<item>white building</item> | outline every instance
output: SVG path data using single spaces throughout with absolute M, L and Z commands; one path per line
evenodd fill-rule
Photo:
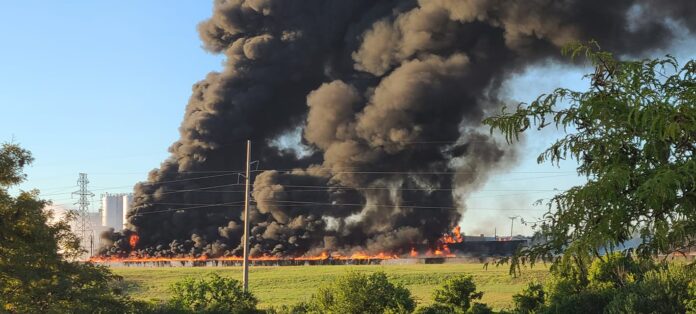
M 126 218 L 129 211 L 130 211 L 133 200 L 132 194 L 111 194 L 107 193 L 102 195 L 101 220 L 101 227 L 112 228 L 116 231 L 120 231 L 124 229 L 124 227 L 127 222 Z

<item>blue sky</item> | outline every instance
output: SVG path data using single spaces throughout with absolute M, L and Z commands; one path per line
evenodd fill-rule
M 105 192 L 130 192 L 133 184 L 146 178 L 147 173 L 168 156 L 167 147 L 178 138 L 178 128 L 193 84 L 207 73 L 221 68 L 222 58 L 203 51 L 195 26 L 211 14 L 212 1 L 189 0 L 169 1 L 24 1 L 5 2 L 0 10 L 0 38 L 3 43 L 0 52 L 0 141 L 15 141 L 33 152 L 36 161 L 27 171 L 29 179 L 21 189 L 39 188 L 45 198 L 53 199 L 55 203 L 68 205 L 74 202 L 69 193 L 76 190 L 75 184 L 79 171 L 88 173 L 92 190 L 98 195 Z M 510 226 L 507 216 L 519 215 L 529 219 L 539 217 L 545 209 L 531 205 L 535 200 L 553 195 L 552 189 L 564 189 L 583 182 L 573 174 L 574 165 L 569 161 L 560 168 L 536 164 L 536 157 L 557 134 L 546 131 L 528 138 L 520 150 L 521 156 L 515 166 L 491 178 L 489 183 L 467 201 L 469 209 L 462 220 L 463 230 L 471 234 L 490 233 L 508 234 Z M 584 69 L 571 69 L 552 64 L 544 64 L 515 76 L 506 86 L 510 101 L 527 101 L 544 92 L 560 86 L 581 89 L 588 83 L 580 79 Z M 694 40 L 677 42 L 673 48 L 653 53 L 661 56 L 668 51 L 683 59 L 694 57 Z M 516 231 L 528 233 L 530 229 L 516 227 Z
M 49 195 L 72 190 L 79 171 L 88 173 L 93 189 L 122 186 L 117 189 L 107 189 L 94 192 L 125 192 L 167 156 L 167 148 L 178 136 L 177 130 L 193 83 L 204 77 L 207 72 L 221 68 L 222 58 L 202 51 L 195 26 L 211 13 L 212 1 L 131 1 L 110 2 L 96 1 L 18 1 L 3 4 L 0 14 L 0 36 L 4 44 L 0 52 L 0 103 L 3 119 L 0 128 L 0 141 L 14 140 L 32 151 L 36 159 L 35 164 L 27 170 L 31 180 L 23 188 L 37 187 Z M 55 195 L 57 203 L 70 203 L 69 195 Z

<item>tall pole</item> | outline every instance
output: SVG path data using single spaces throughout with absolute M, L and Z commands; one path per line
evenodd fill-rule
M 87 234 L 92 232 L 92 225 L 91 225 L 89 208 L 90 204 L 90 198 L 95 195 L 87 189 L 89 181 L 86 173 L 79 173 L 79 178 L 77 183 L 79 190 L 71 193 L 72 196 L 79 195 L 79 199 L 74 205 L 78 205 L 76 221 L 76 232 L 80 238 L 80 246 L 86 250 L 84 251 L 89 251 L 87 247 Z
M 517 217 L 519 216 L 512 216 L 508 218 L 511 220 L 511 229 L 510 238 L 512 241 L 513 233 L 513 227 L 515 219 L 519 218 Z
M 249 210 L 250 176 L 250 158 L 251 144 L 250 140 L 247 140 L 246 159 L 245 186 L 244 216 L 243 254 L 243 289 L 246 293 L 248 290 L 248 277 L 249 255 Z

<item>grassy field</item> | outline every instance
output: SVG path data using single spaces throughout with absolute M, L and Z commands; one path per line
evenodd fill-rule
M 432 291 L 449 277 L 461 274 L 469 274 L 473 276 L 479 290 L 484 292 L 483 301 L 497 309 L 508 307 L 512 301 L 512 295 L 522 290 L 527 282 L 543 280 L 549 270 L 543 266 L 537 266 L 533 269 L 525 269 L 517 279 L 508 275 L 508 268 L 491 266 L 484 270 L 483 264 L 447 264 L 431 265 L 408 265 L 313 266 L 251 267 L 250 272 L 250 290 L 259 298 L 261 307 L 289 304 L 308 299 L 316 291 L 317 287 L 328 283 L 349 270 L 364 272 L 384 271 L 392 281 L 401 283 L 407 287 L 417 299 L 419 304 L 428 304 L 432 302 L 431 297 Z M 134 298 L 145 300 L 166 300 L 169 296 L 168 288 L 173 282 L 189 276 L 199 277 L 211 272 L 215 272 L 222 276 L 241 279 L 241 267 L 219 267 L 197 268 L 186 267 L 160 268 L 119 267 L 112 268 L 115 273 L 124 277 L 126 291 Z

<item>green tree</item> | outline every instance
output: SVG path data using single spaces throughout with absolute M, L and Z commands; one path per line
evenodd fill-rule
M 690 302 L 694 302 L 696 295 L 689 291 L 689 286 L 696 286 L 696 269 L 675 263 L 668 265 L 661 265 L 655 269 L 649 271 L 644 273 L 639 280 L 620 289 L 606 307 L 605 311 L 609 313 L 685 313 L 689 310 Z
M 582 277 L 576 264 L 560 264 L 553 268 L 547 282 L 543 285 L 532 284 L 520 294 L 513 296 L 515 306 L 512 313 L 687 313 L 696 291 L 688 290 L 696 284 L 696 267 L 683 265 L 679 263 L 649 263 L 635 259 L 626 258 L 620 254 L 612 254 L 601 260 L 596 257 L 590 265 L 587 277 Z
M 469 309 L 474 300 L 479 300 L 483 297 L 483 292 L 476 291 L 476 286 L 473 280 L 473 277 L 469 275 L 462 275 L 450 279 L 445 282 L 442 287 L 435 290 L 433 294 L 433 298 L 435 302 L 446 305 L 465 311 Z
M 577 173 L 587 178 L 587 182 L 556 195 L 548 202 L 549 210 L 539 228 L 547 241 L 525 249 L 513 259 L 513 267 L 527 261 L 532 263 L 542 258 L 588 264 L 588 253 L 601 258 L 601 249 L 620 250 L 621 244 L 637 235 L 643 239 L 636 251 L 640 257 L 651 258 L 657 255 L 678 252 L 696 244 L 696 162 L 693 158 L 696 151 L 696 62 L 692 60 L 680 68 L 676 60 L 671 57 L 633 61 L 620 61 L 591 43 L 568 46 L 563 52 L 574 58 L 580 55 L 586 56 L 596 70 L 587 76 L 591 83 L 590 89 L 583 92 L 560 88 L 546 95 L 542 95 L 530 104 L 519 104 L 514 112 L 503 112 L 484 121 L 493 130 L 502 131 L 509 142 L 517 141 L 520 135 L 534 126 L 539 130 L 553 125 L 566 133 L 538 157 L 538 163 L 549 162 L 556 165 L 562 160 L 572 158 L 578 161 Z
M 356 272 L 350 272 L 327 286 L 319 289 L 318 293 L 311 298 L 309 313 L 364 313 L 368 314 L 395 313 L 412 313 L 416 304 L 409 291 L 400 285 L 391 283 L 384 272 L 379 272 L 367 275 Z
M 171 289 L 173 294 L 171 301 L 174 309 L 179 309 L 196 313 L 258 313 L 256 306 L 258 301 L 252 293 L 243 291 L 241 283 L 237 280 L 221 277 L 215 273 L 211 273 L 205 278 L 196 279 L 192 278 L 187 278 L 172 285 Z
M 108 269 L 74 261 L 81 253 L 78 239 L 70 231 L 68 220 L 49 225 L 50 214 L 42 210 L 48 202 L 38 199 L 38 191 L 20 191 L 16 197 L 11 196 L 8 189 L 25 181 L 26 175 L 21 171 L 34 160 L 29 152 L 14 144 L 3 144 L 0 149 L 0 312 L 21 313 L 121 313 L 129 311 L 129 301 L 120 295 L 111 283 L 119 278 L 111 274 Z
M 546 295 L 544 289 L 543 285 L 538 283 L 529 283 L 527 287 L 519 294 L 513 295 L 513 303 L 517 313 L 534 313 L 538 311 L 543 307 L 545 300 Z
M 460 275 L 448 280 L 439 288 L 435 290 L 433 294 L 434 304 L 426 307 L 420 308 L 417 313 L 422 314 L 431 313 L 429 314 L 446 313 L 492 313 L 491 309 L 484 304 L 479 303 L 475 303 L 475 300 L 479 300 L 483 297 L 483 292 L 477 291 L 476 285 L 473 280 L 473 277 L 469 275 Z

